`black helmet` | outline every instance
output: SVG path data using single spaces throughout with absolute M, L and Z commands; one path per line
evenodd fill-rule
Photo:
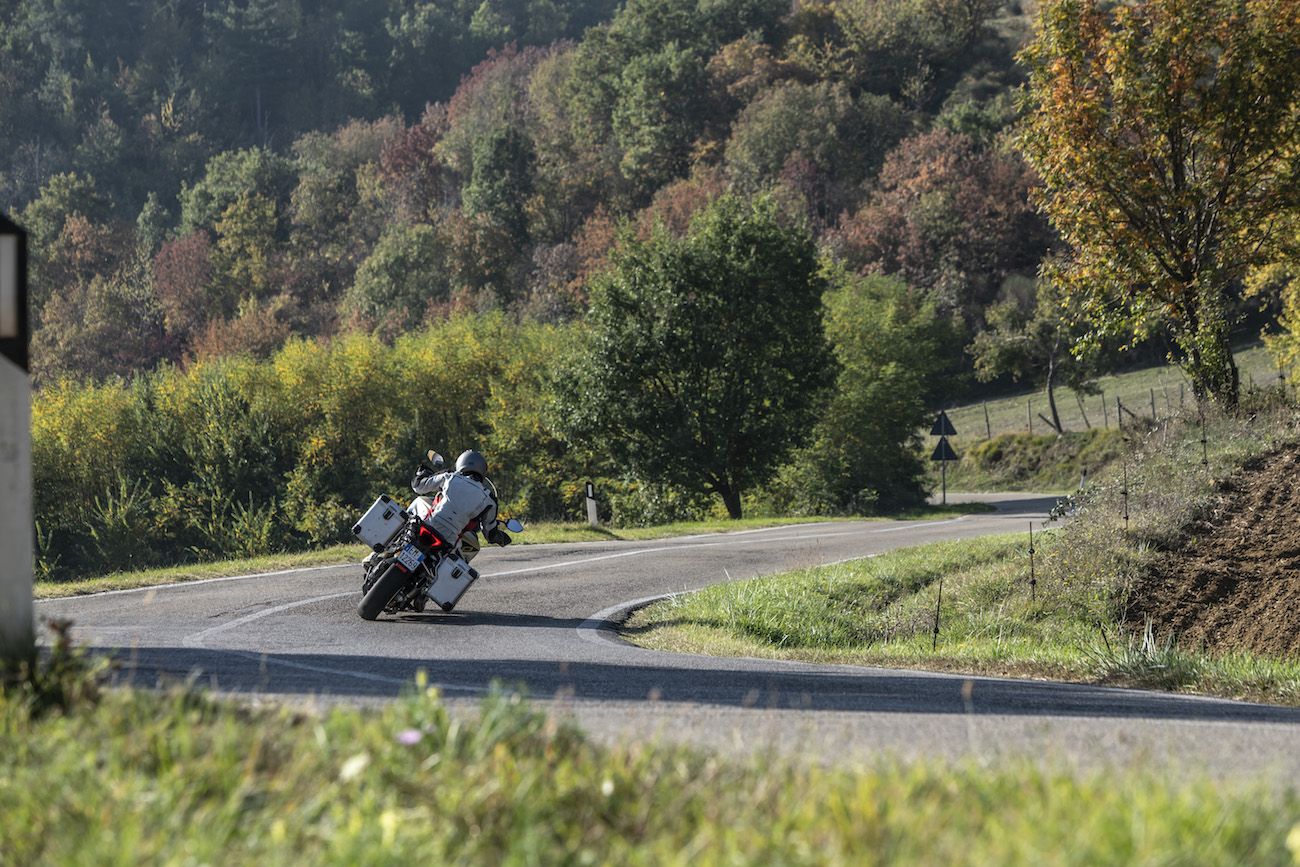
M 482 477 L 487 476 L 487 464 L 485 458 L 478 452 L 474 450 L 465 450 L 458 458 L 455 467 L 456 472 L 468 475 L 473 473 Z

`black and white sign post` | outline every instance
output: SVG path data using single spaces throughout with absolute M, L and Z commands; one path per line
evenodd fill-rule
M 30 426 L 31 396 L 28 366 L 27 232 L 0 213 L 0 662 L 14 661 L 31 654 L 34 648 L 33 603 L 33 527 L 31 439 Z
M 586 484 L 586 499 L 587 513 L 589 522 L 592 527 L 598 527 L 597 509 L 594 484 L 589 481 Z
M 948 441 L 947 436 L 956 436 L 956 431 L 947 416 L 945 411 L 941 411 L 930 433 L 931 436 L 939 436 L 940 440 L 932 455 L 932 460 L 941 461 L 942 493 L 942 504 L 946 506 L 946 464 L 949 460 L 956 461 L 958 457 Z

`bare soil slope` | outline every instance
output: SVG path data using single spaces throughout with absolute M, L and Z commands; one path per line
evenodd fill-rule
M 1220 499 L 1208 519 L 1189 527 L 1190 541 L 1163 561 L 1152 575 L 1134 587 L 1127 616 L 1130 626 L 1141 630 L 1149 617 L 1162 641 L 1172 630 L 1180 644 L 1218 651 L 1243 650 L 1266 656 L 1300 656 L 1300 444 L 1288 444 L 1257 458 L 1219 485 Z

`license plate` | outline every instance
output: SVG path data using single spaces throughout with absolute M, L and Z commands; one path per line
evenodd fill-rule
M 424 558 L 424 554 L 419 551 L 414 545 L 408 544 L 396 557 L 398 563 L 408 571 L 414 571 L 420 564 Z

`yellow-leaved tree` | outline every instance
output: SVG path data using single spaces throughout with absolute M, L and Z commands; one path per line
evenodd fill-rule
M 1197 393 L 1233 408 L 1238 400 L 1239 380 L 1229 341 L 1243 277 L 1251 266 L 1270 261 L 1287 222 L 1295 220 L 1300 196 L 1300 48 L 1300 4 L 1286 0 L 1143 0 L 1121 3 L 1098 0 L 1043 0 L 1038 11 L 1036 37 L 1020 56 L 1030 72 L 1019 144 L 1044 181 L 1039 202 L 1069 245 L 1071 254 L 1043 270 L 1063 288 L 1066 305 L 1086 317 L 1093 328 L 1084 341 L 1125 334 L 1139 339 L 1163 330 L 1171 339 Z

